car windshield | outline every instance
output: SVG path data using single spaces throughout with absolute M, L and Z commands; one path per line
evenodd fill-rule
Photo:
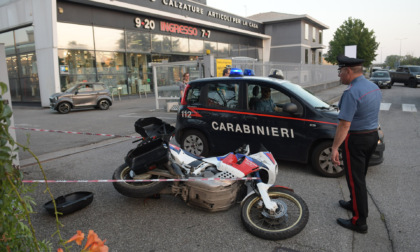
M 420 67 L 410 67 L 411 72 L 420 72 Z
M 377 71 L 373 73 L 372 76 L 373 77 L 389 77 L 389 73 L 387 72 L 379 72 Z
M 308 103 L 315 108 L 330 108 L 331 106 L 325 102 L 321 100 L 309 92 L 298 85 L 286 82 L 283 82 L 282 85 L 284 86 L 294 93 L 299 97 L 306 101 Z

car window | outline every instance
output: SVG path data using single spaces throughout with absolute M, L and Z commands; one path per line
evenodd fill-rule
M 373 77 L 389 77 L 389 73 L 387 72 L 374 72 L 373 75 Z
M 207 105 L 210 107 L 217 107 L 234 108 L 238 108 L 238 99 L 239 85 L 236 83 L 209 83 L 208 86 L 208 90 Z
M 93 91 L 93 84 L 82 84 L 84 85 L 80 85 L 78 88 L 78 91 L 81 92 L 89 92 Z
M 248 84 L 248 109 L 261 112 L 273 112 L 282 113 L 282 106 L 287 103 L 291 103 L 290 97 L 280 90 L 263 86 L 258 84 Z
M 420 67 L 410 67 L 411 72 L 420 72 Z
M 95 92 L 96 91 L 100 91 L 105 90 L 105 86 L 101 84 L 95 84 L 93 85 L 94 87 Z
M 192 87 L 188 89 L 186 97 L 186 101 L 188 105 L 200 105 L 201 90 L 203 86 L 204 85 L 198 85 L 196 86 L 192 86 Z

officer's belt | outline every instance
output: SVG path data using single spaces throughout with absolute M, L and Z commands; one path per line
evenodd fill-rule
M 364 134 L 376 132 L 379 130 L 377 129 L 373 129 L 371 130 L 355 130 L 349 131 L 349 133 L 354 134 Z

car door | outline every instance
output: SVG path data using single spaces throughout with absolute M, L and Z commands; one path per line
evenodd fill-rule
M 93 88 L 93 84 L 85 84 L 79 85 L 73 96 L 73 100 L 74 106 L 92 106 L 96 105 L 96 93 Z
M 282 110 L 289 104 L 298 102 L 289 94 L 279 86 L 271 85 L 267 85 L 267 83 L 250 81 L 247 85 L 247 91 L 248 111 L 244 113 L 243 128 L 249 130 L 245 132 L 244 137 L 254 144 L 253 149 L 257 148 L 260 143 L 275 155 L 275 158 L 286 160 L 300 160 L 302 145 L 305 141 L 305 123 L 300 116 L 292 114 Z M 297 104 L 301 111 L 303 106 Z
M 241 122 L 242 116 L 239 112 L 241 107 L 240 102 L 240 80 L 233 79 L 223 80 L 222 79 L 215 81 L 207 82 L 207 101 L 205 101 L 205 109 L 200 112 L 208 124 L 208 130 L 211 143 L 219 149 L 215 152 L 226 152 L 233 151 L 241 145 L 241 138 L 239 125 Z

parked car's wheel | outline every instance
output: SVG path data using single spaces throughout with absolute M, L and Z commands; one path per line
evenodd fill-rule
M 101 110 L 108 110 L 110 106 L 110 102 L 108 100 L 104 99 L 103 99 L 98 102 L 98 106 L 97 107 Z
M 60 103 L 57 107 L 57 111 L 62 114 L 66 114 L 70 112 L 71 108 L 71 104 L 67 102 L 64 102 Z
M 326 141 L 317 145 L 312 153 L 311 163 L 314 169 L 322 175 L 326 177 L 332 177 L 334 178 L 343 176 L 345 174 L 341 151 L 340 154 L 340 166 L 334 166 L 331 160 L 332 145 L 332 141 Z
M 387 88 L 390 89 L 392 88 L 392 85 L 390 84 L 388 84 Z
M 200 156 L 207 156 L 209 153 L 209 149 L 208 142 L 204 134 L 203 135 L 200 131 L 194 130 L 190 130 L 183 134 L 181 142 L 181 148 L 195 155 Z

